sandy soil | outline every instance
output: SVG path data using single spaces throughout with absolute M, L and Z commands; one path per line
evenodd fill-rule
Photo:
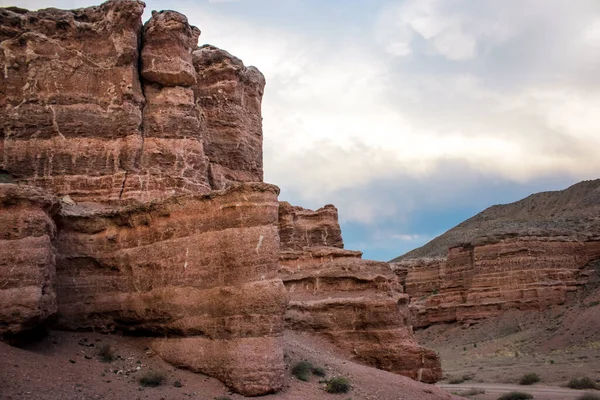
M 515 391 L 531 394 L 535 400 L 576 400 L 584 393 L 593 393 L 600 396 L 600 391 L 595 391 L 589 390 L 584 392 L 577 390 L 560 387 L 537 384 L 525 387 L 520 385 L 508 384 L 465 383 L 457 385 L 441 384 L 438 386 L 452 393 L 463 395 L 468 398 L 480 400 L 495 400 L 503 394 Z
M 102 400 L 145 399 L 153 400 L 166 399 L 213 399 L 224 396 L 233 400 L 244 398 L 230 392 L 218 380 L 203 375 L 177 369 L 164 362 L 148 348 L 148 339 L 91 333 L 51 331 L 47 337 L 36 343 L 23 348 L 15 348 L 0 342 L 0 399 L 6 400 L 29 399 Z M 290 400 L 335 399 L 393 400 L 446 399 L 457 398 L 432 385 L 421 384 L 404 377 L 354 363 L 337 356 L 335 348 L 328 343 L 294 332 L 286 332 L 286 384 L 282 393 L 261 397 L 265 399 Z M 350 393 L 342 395 L 327 394 L 323 389 L 325 385 L 315 376 L 308 382 L 302 382 L 291 376 L 290 367 L 302 358 L 326 369 L 328 377 L 345 375 L 353 385 Z M 142 387 L 137 381 L 149 371 L 163 372 L 167 379 L 163 385 L 155 388 Z M 109 363 L 102 362 L 97 356 L 98 348 L 107 344 L 117 351 L 118 359 Z
M 439 325 L 415 332 L 417 339 L 421 344 L 438 352 L 441 357 L 444 374 L 443 387 L 451 381 L 466 380 L 462 385 L 477 387 L 482 383 L 491 384 L 512 384 L 526 392 L 529 387 L 517 385 L 520 379 L 526 373 L 536 373 L 542 379 L 540 385 L 563 387 L 573 378 L 586 376 L 600 382 L 600 288 L 592 287 L 577 294 L 566 305 L 549 307 L 541 311 L 510 311 L 497 318 L 471 323 Z M 535 397 L 553 399 L 574 398 L 563 393 L 563 397 Z M 497 398 L 489 394 L 472 398 L 486 399 Z

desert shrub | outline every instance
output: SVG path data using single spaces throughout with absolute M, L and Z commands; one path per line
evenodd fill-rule
M 459 377 L 455 378 L 451 378 L 449 381 L 449 384 L 460 384 L 464 382 L 465 381 L 464 377 Z
M 97 354 L 98 358 L 103 362 L 109 363 L 116 360 L 117 358 L 116 352 L 109 344 L 105 344 L 99 348 Z
M 351 386 L 347 378 L 343 377 L 334 377 L 328 381 L 325 390 L 329 393 L 349 393 Z
M 139 381 L 140 385 L 148 387 L 156 387 L 162 385 L 166 379 L 166 375 L 162 372 L 156 371 L 149 371 L 140 378 Z
M 600 395 L 597 395 L 593 393 L 587 393 L 578 397 L 577 400 L 600 400 Z
M 533 399 L 533 397 L 531 394 L 523 392 L 514 391 L 512 392 L 506 393 L 499 397 L 498 400 L 524 400 Z
M 567 386 L 570 388 L 575 389 L 596 389 L 597 387 L 596 383 L 590 378 L 588 377 L 582 377 L 580 378 L 574 378 L 570 380 Z
M 325 377 L 326 376 L 326 372 L 324 368 L 319 366 L 316 366 L 312 368 L 312 373 L 317 376 L 321 377 Z
M 531 385 L 540 381 L 541 380 L 539 376 L 535 373 L 529 373 L 522 376 L 519 382 L 520 385 Z
M 474 396 L 487 393 L 485 391 L 485 390 L 477 388 L 472 388 L 470 389 L 456 392 L 452 392 L 452 394 L 463 397 L 467 397 Z
M 307 361 L 300 361 L 294 365 L 291 372 L 298 379 L 302 381 L 308 381 L 313 369 L 313 367 L 311 363 Z

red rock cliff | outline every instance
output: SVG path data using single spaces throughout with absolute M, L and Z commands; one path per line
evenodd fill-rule
M 67 11 L 52 9 L 31 12 L 16 8 L 0 9 L 0 178 L 12 184 L 0 183 L 1 246 L 12 248 L 0 255 L 0 298 L 5 306 L 0 314 L 0 335 L 14 334 L 38 326 L 54 313 L 61 328 L 130 331 L 160 336 L 152 345 L 157 353 L 172 364 L 213 375 L 241 394 L 258 395 L 279 390 L 283 384 L 283 318 L 289 297 L 277 273 L 279 251 L 277 187 L 262 183 L 262 126 L 260 107 L 265 80 L 260 72 L 227 53 L 211 46 L 197 47 L 199 29 L 189 25 L 186 17 L 174 11 L 154 12 L 145 26 L 140 23 L 144 5 L 141 1 L 113 0 L 96 7 Z M 62 198 L 61 209 L 55 196 Z
M 419 346 L 413 337 L 407 295 L 403 293 L 400 283 L 387 263 L 374 261 L 362 260 L 360 252 L 344 250 L 337 218 L 337 209 L 330 205 L 315 211 L 308 210 L 282 202 L 279 209 L 279 219 L 281 238 L 280 274 L 290 295 L 290 301 L 286 315 L 286 325 L 292 329 L 327 338 L 350 358 L 366 364 L 426 382 L 435 382 L 441 378 L 440 360 L 434 352 Z
M 600 180 L 582 182 L 562 191 L 535 194 L 521 201 L 506 205 L 492 207 L 464 222 L 428 244 L 401 257 L 393 266 L 410 296 L 415 327 L 424 327 L 436 323 L 470 320 L 498 315 L 509 309 L 541 309 L 554 304 L 562 304 L 569 299 L 569 293 L 574 292 L 600 273 L 592 267 L 592 261 L 600 259 Z M 444 246 L 449 246 L 446 257 L 438 256 Z

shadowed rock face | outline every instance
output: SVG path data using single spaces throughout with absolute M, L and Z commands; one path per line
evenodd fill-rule
M 421 248 L 408 253 L 392 264 L 410 296 L 415 327 L 426 327 L 430 324 L 478 319 L 498 315 L 509 309 L 540 309 L 567 301 L 570 293 L 575 291 L 600 273 L 593 265 L 594 261 L 600 259 L 600 180 L 582 182 L 562 191 L 540 193 L 511 204 L 492 207 L 464 222 Z M 446 250 L 447 257 L 439 257 L 442 246 L 450 246 Z
M 290 295 L 290 301 L 286 315 L 286 327 L 325 337 L 340 348 L 350 358 L 366 364 L 426 382 L 435 382 L 441 378 L 440 361 L 434 352 L 419 346 L 413 336 L 408 306 L 409 296 L 403 293 L 401 284 L 387 263 L 363 260 L 360 252 L 344 250 L 335 207 L 330 205 L 314 211 L 292 206 L 287 203 L 280 203 L 279 218 L 281 241 L 280 274 Z
M 11 336 L 36 327 L 57 311 L 55 284 L 55 256 L 52 243 L 57 230 L 51 217 L 58 211 L 58 203 L 55 198 L 36 188 L 18 186 L 13 184 L 0 184 L 0 305 L 0 336 Z
M 197 48 L 199 29 L 189 25 L 186 17 L 174 11 L 155 12 L 143 27 L 141 21 L 144 4 L 138 1 L 112 0 L 99 6 L 70 11 L 51 9 L 32 12 L 15 8 L 0 9 L 0 183 L 0 192 L 0 246 L 7 250 L 0 253 L 0 336 L 32 328 L 55 313 L 58 326 L 67 329 L 91 329 L 105 331 L 128 331 L 157 336 L 152 346 L 161 357 L 175 365 L 215 376 L 234 390 L 245 395 L 262 395 L 282 388 L 284 372 L 282 334 L 288 295 L 277 273 L 279 251 L 277 187 L 262 183 L 262 126 L 260 107 L 264 85 L 263 74 L 223 51 L 210 46 Z M 54 195 L 65 199 L 59 211 Z

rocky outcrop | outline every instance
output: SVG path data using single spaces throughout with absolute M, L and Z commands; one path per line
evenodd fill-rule
M 387 263 L 363 260 L 360 252 L 344 250 L 335 206 L 328 205 L 314 212 L 282 202 L 279 209 L 279 219 L 281 239 L 280 274 L 290 295 L 290 301 L 286 315 L 286 326 L 291 329 L 326 338 L 340 348 L 350 359 L 426 382 L 435 382 L 441 378 L 440 361 L 435 353 L 419 346 L 413 336 L 408 306 L 409 296 L 403 293 L 401 285 Z
M 550 305 L 561 304 L 568 300 L 569 294 L 576 291 L 599 273 L 591 264 L 600 257 L 600 180 L 579 183 L 563 191 L 536 194 L 518 202 L 502 206 L 495 206 L 464 222 L 428 244 L 401 257 L 393 266 L 411 298 L 411 306 L 415 327 L 424 327 L 435 323 L 473 320 L 498 315 L 509 309 L 543 309 Z M 447 257 L 438 257 L 439 247 L 448 244 Z
M 140 129 L 144 100 L 138 76 L 138 50 L 143 3 L 138 1 L 112 0 L 100 6 L 70 11 L 50 9 L 33 12 L 12 8 L 0 10 L 0 64 L 3 72 L 0 77 L 0 168 L 12 173 L 17 182 L 44 188 L 59 195 L 69 195 L 76 200 L 94 200 L 117 199 L 122 196 L 123 182 L 136 163 L 143 141 Z
M 283 284 L 277 275 L 278 250 L 277 211 L 278 188 L 260 183 L 238 184 L 227 190 L 214 192 L 208 195 L 180 196 L 161 201 L 118 208 L 88 208 L 75 205 L 64 208 L 59 223 L 57 273 L 58 277 L 59 325 L 71 329 L 83 329 L 135 331 L 161 336 L 153 347 L 161 357 L 175 365 L 216 376 L 237 391 L 251 396 L 279 389 L 283 379 L 283 362 L 281 340 L 287 297 Z
M 261 101 L 265 84 L 265 77 L 255 67 L 245 67 L 241 60 L 224 51 L 213 46 L 203 46 L 193 51 L 193 64 L 197 72 L 197 82 L 193 87 L 195 98 L 202 111 L 203 135 L 205 152 L 210 162 L 209 171 L 209 179 L 213 188 L 221 189 L 230 181 L 250 182 L 263 180 L 262 133 Z
M 51 217 L 58 211 L 58 202 L 53 196 L 49 196 L 39 189 L 11 184 L 0 184 L 0 305 L 0 336 L 11 337 L 38 327 L 57 311 L 55 284 L 55 257 L 52 241 L 56 233 L 56 227 Z
M 282 247 L 288 250 L 301 250 L 307 247 L 334 247 L 342 249 L 344 246 L 342 238 L 341 229 L 338 222 L 338 212 L 336 207 L 330 204 L 323 207 L 315 211 L 292 205 L 287 202 L 280 202 L 279 211 L 279 224 Z
M 213 46 L 196 47 L 200 30 L 189 25 L 186 17 L 174 11 L 155 12 L 143 27 L 140 19 L 144 5 L 141 1 L 111 0 L 100 6 L 70 11 L 50 9 L 33 12 L 15 8 L 0 9 L 0 67 L 0 168 L 11 173 L 15 182 L 44 188 L 60 196 L 67 195 L 79 202 L 150 201 L 180 194 L 208 193 L 214 189 L 224 189 L 232 182 L 262 182 L 262 121 L 260 108 L 265 81 L 261 73 L 253 67 L 245 67 L 240 60 Z
M 279 251 L 277 187 L 262 183 L 262 123 L 260 107 L 265 82 L 261 73 L 225 52 L 211 46 L 197 47 L 200 30 L 190 25 L 186 17 L 174 11 L 155 12 L 142 27 L 143 2 L 133 0 L 111 0 L 99 6 L 70 11 L 51 9 L 31 12 L 14 7 L 0 10 L 0 182 L 0 192 L 1 246 L 6 247 L 0 256 L 0 298 L 4 307 L 0 315 L 0 337 L 36 325 L 56 312 L 57 326 L 66 329 L 133 332 L 157 337 L 151 346 L 161 357 L 175 365 L 215 376 L 237 392 L 247 395 L 260 395 L 278 390 L 283 384 L 283 352 L 282 335 L 288 295 L 277 273 Z M 65 197 L 60 211 L 54 196 Z

